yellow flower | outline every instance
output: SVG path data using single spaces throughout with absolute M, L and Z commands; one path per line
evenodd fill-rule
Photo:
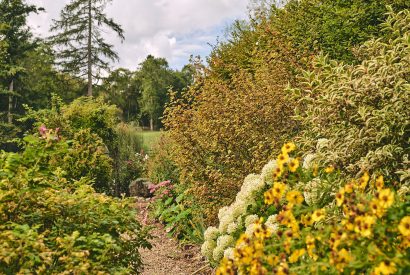
M 354 184 L 352 183 L 350 183 L 344 186 L 344 190 L 345 192 L 350 194 L 351 192 L 352 194 L 353 190 Z
M 386 261 L 383 261 L 375 268 L 374 273 L 377 275 L 381 274 L 386 275 L 392 274 L 396 273 L 397 270 L 395 266 L 395 263 L 388 260 L 384 260 Z
M 307 215 L 302 215 L 301 220 L 302 224 L 306 225 L 304 226 L 309 226 L 313 224 L 313 220 L 311 216 L 312 215 L 305 214 Z
M 292 263 L 294 263 L 298 261 L 298 259 L 306 253 L 306 250 L 302 248 L 303 249 L 298 249 L 293 252 L 289 258 L 289 262 Z
M 277 158 L 277 162 L 278 164 L 282 164 L 286 163 L 289 159 L 289 155 L 285 153 L 280 153 L 282 154 L 279 154 Z
M 308 254 L 312 259 L 316 261 L 316 260 L 318 257 L 318 256 L 314 254 L 313 250 L 315 249 L 315 238 L 311 235 L 307 235 L 305 240 Z
M 359 216 L 355 218 L 355 232 L 359 233 L 361 236 L 366 237 L 370 237 L 372 233 L 372 227 L 375 223 L 376 222 L 376 218 L 372 216 Z
M 280 182 L 274 182 L 274 184 L 272 188 L 274 196 L 280 199 L 283 195 L 286 189 L 286 185 L 284 183 Z
M 361 189 L 365 189 L 367 185 L 370 178 L 368 173 L 366 171 L 362 177 L 361 177 L 359 181 L 359 185 Z
M 286 198 L 289 203 L 293 205 L 297 205 L 301 204 L 304 200 L 303 196 L 302 195 L 299 191 L 293 190 L 294 191 L 290 191 L 286 194 Z
M 297 159 L 293 159 L 289 164 L 289 170 L 292 172 L 296 172 L 297 168 L 298 170 L 299 164 L 299 160 Z
M 239 238 L 236 243 L 236 246 L 239 246 L 245 243 L 248 243 L 249 245 L 250 240 L 248 235 L 245 233 L 243 233 Z
M 283 210 L 281 211 L 280 211 L 276 218 L 276 220 L 281 224 L 290 227 L 293 222 L 295 222 L 295 218 L 293 214 L 290 210 Z
M 287 263 L 285 262 L 283 262 L 278 268 L 277 273 L 276 271 L 276 275 L 288 275 L 289 273 L 289 268 Z
M 273 173 L 273 177 L 275 180 L 281 177 L 281 176 L 283 172 L 283 164 L 281 163 L 279 163 L 277 167 L 274 169 Z
M 399 230 L 401 234 L 407 237 L 408 236 L 410 236 L 410 216 L 405 216 L 401 221 L 398 227 Z
M 264 200 L 265 204 L 269 205 L 273 204 L 275 197 L 273 193 L 273 191 L 274 190 L 270 189 L 264 193 Z
M 232 261 L 229 260 L 225 258 L 223 258 L 219 267 L 216 271 L 216 275 L 229 275 L 234 274 L 234 270 L 233 268 Z
M 275 255 L 268 255 L 266 259 L 266 262 L 271 266 L 276 266 L 279 262 L 279 257 Z
M 384 189 L 380 190 L 379 195 L 378 193 L 378 198 L 380 202 L 380 204 L 383 208 L 387 208 L 391 206 L 393 204 L 394 200 L 394 194 L 391 190 L 387 188 L 388 189 Z
M 325 172 L 328 173 L 332 173 L 335 169 L 333 165 L 328 166 L 326 169 L 325 167 Z
M 375 182 L 375 186 L 377 190 L 381 190 L 384 186 L 384 180 L 382 175 L 380 176 L 379 176 Z
M 344 196 L 345 192 L 344 189 L 342 189 L 336 194 L 336 198 L 337 206 L 341 206 L 343 204 L 344 200 Z
M 339 272 L 343 272 L 344 267 L 350 262 L 351 258 L 350 253 L 344 248 L 339 251 L 337 252 L 339 253 L 332 254 L 330 261 L 331 264 L 336 266 L 336 268 Z
M 377 216 L 377 217 L 381 218 L 384 214 L 385 213 L 385 209 L 382 207 L 377 199 L 373 198 L 371 201 L 369 207 L 370 205 L 371 212 Z
M 290 143 L 285 143 L 287 144 L 283 145 L 282 149 L 281 149 L 283 154 L 287 154 L 295 150 L 296 148 L 295 144 L 292 142 L 288 142 Z
M 325 218 L 325 210 L 323 209 L 317 209 L 319 210 L 315 210 L 312 215 L 312 220 L 315 222 L 319 221 Z

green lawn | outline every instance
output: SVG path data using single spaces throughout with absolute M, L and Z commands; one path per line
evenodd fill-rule
M 162 132 L 160 131 L 142 131 L 141 134 L 143 141 L 143 147 L 144 149 L 148 154 L 151 150 L 153 145 L 157 142 L 160 137 Z

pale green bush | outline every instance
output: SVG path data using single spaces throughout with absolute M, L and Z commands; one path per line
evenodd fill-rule
M 316 160 L 335 165 L 353 173 L 382 170 L 383 174 L 394 177 L 403 181 L 408 181 L 410 176 L 408 159 L 410 152 L 409 140 L 410 134 L 409 118 L 410 112 L 410 10 L 405 10 L 397 14 L 390 14 L 389 18 L 384 25 L 385 37 L 365 43 L 358 51 L 358 55 L 362 60 L 359 65 L 347 65 L 330 60 L 324 56 L 318 57 L 315 62 L 313 71 L 305 71 L 300 80 L 305 88 L 289 90 L 300 102 L 297 118 L 302 124 L 304 129 L 299 136 L 298 143 L 302 144 L 307 153 L 316 153 Z M 317 141 L 321 138 L 326 139 L 320 150 L 315 150 Z

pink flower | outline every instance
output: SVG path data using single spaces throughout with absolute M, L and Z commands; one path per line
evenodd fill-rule
M 39 130 L 40 135 L 43 136 L 46 134 L 47 130 L 46 126 L 44 124 L 40 126 L 38 130 Z

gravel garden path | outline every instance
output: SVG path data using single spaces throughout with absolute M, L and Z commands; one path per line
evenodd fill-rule
M 152 228 L 151 233 L 154 237 L 151 241 L 153 247 L 151 250 L 147 249 L 140 250 L 141 255 L 144 265 L 143 275 L 205 275 L 212 274 L 212 270 L 206 263 L 200 253 L 199 247 L 190 245 L 181 245 L 174 239 L 170 238 L 167 234 L 163 225 L 157 222 L 150 220 L 148 216 L 148 207 L 149 201 L 143 198 L 137 198 L 137 207 L 139 211 L 138 219 L 145 225 L 154 227 Z

